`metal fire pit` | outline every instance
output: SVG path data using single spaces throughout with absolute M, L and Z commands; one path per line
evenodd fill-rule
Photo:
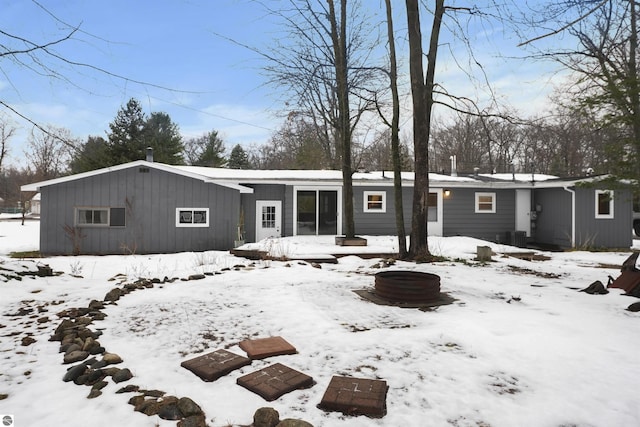
M 410 271 L 384 271 L 375 274 L 375 294 L 381 298 L 395 302 L 418 303 L 425 303 L 435 301 L 440 298 L 440 277 L 434 274 Z

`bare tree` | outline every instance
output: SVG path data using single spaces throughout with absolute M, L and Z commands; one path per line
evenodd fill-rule
M 413 109 L 414 161 L 415 161 L 411 235 L 409 254 L 410 259 L 429 261 L 431 257 L 428 245 L 427 234 L 429 179 L 429 143 L 431 127 L 431 114 L 434 102 L 433 96 L 435 72 L 441 24 L 445 9 L 444 0 L 435 0 L 435 8 L 427 57 L 427 68 L 425 76 L 423 65 L 422 31 L 421 30 L 419 4 L 419 0 L 406 0 L 406 6 L 408 29 L 409 53 L 409 62 Z
M 297 113 L 304 114 L 316 125 L 318 138 L 326 147 L 325 151 L 334 155 L 334 166 L 342 171 L 343 183 L 343 200 L 345 235 L 352 238 L 355 234 L 355 224 L 353 218 L 352 159 L 353 139 L 358 125 L 364 113 L 374 108 L 373 97 L 380 80 L 379 67 L 370 65 L 371 55 L 378 42 L 373 26 L 365 16 L 359 0 L 287 0 L 288 9 L 273 9 L 272 3 L 262 3 L 265 8 L 282 19 L 287 27 L 286 41 L 276 41 L 273 49 L 269 53 L 259 52 L 271 62 L 266 69 L 274 84 L 284 88 Z
M 565 0 L 543 4 L 539 10 L 522 10 L 522 18 L 515 20 L 517 26 L 522 29 L 540 28 L 543 24 L 547 31 L 528 38 L 521 44 L 533 50 L 533 56 L 546 59 L 552 58 L 571 71 L 575 81 L 573 88 L 566 91 L 566 98 L 575 108 L 593 120 L 590 128 L 594 131 L 607 129 L 618 133 L 617 143 L 613 140 L 609 141 L 612 152 L 609 156 L 611 172 L 636 179 L 640 178 L 640 75 L 638 67 L 638 2 L 634 0 Z M 548 47 L 544 41 L 561 33 L 568 34 L 578 43 L 576 47 Z
M 0 171 L 2 171 L 4 162 L 9 152 L 9 141 L 14 135 L 17 129 L 14 125 L 6 115 L 2 115 L 0 118 Z
M 43 180 L 55 178 L 65 174 L 71 157 L 69 148 L 65 141 L 75 141 L 69 130 L 48 125 L 41 130 L 38 126 L 33 128 L 28 140 L 28 146 L 30 150 L 24 152 L 36 177 Z

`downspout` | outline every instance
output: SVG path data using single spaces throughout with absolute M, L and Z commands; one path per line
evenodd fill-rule
M 576 233 L 575 216 L 576 211 L 575 198 L 575 190 L 571 189 L 564 185 L 563 189 L 568 192 L 571 193 L 571 248 L 575 248 L 575 237 Z

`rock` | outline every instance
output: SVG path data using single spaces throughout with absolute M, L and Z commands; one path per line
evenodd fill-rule
M 78 377 L 84 374 L 87 369 L 87 368 L 84 364 L 80 364 L 70 368 L 64 376 L 62 381 L 66 382 L 75 381 Z
M 161 418 L 167 420 L 179 420 L 183 418 L 183 417 L 178 407 L 178 405 L 176 402 L 166 403 L 162 402 L 157 414 Z
M 100 381 L 102 381 L 106 376 L 104 372 L 102 370 L 98 369 L 99 370 L 94 370 L 89 373 L 87 379 L 86 384 L 91 385 L 93 385 Z
M 103 354 L 106 350 L 104 347 L 100 346 L 96 346 L 96 347 L 91 348 L 89 352 L 93 355 L 99 354 Z
M 636 302 L 628 306 L 627 310 L 631 312 L 640 312 L 640 302 Z
M 115 364 L 122 363 L 123 360 L 122 360 L 120 356 L 114 353 L 105 353 L 103 354 L 103 358 L 102 360 L 108 364 Z
M 278 411 L 273 408 L 269 407 L 259 408 L 254 414 L 253 423 L 253 427 L 275 427 L 279 422 L 279 415 Z
M 21 344 L 23 346 L 28 346 L 36 342 L 37 340 L 32 337 L 28 336 L 27 336 L 23 338 L 22 337 Z
M 145 402 L 145 397 L 142 395 L 138 395 L 130 398 L 128 402 L 129 404 L 134 406 L 135 410 L 139 412 L 137 408 Z M 115 393 L 119 393 L 121 389 Z
M 118 288 L 114 288 L 108 292 L 104 297 L 104 301 L 111 301 L 111 302 L 119 300 L 119 299 L 122 295 L 122 290 Z
M 94 384 L 93 383 L 92 389 L 95 389 L 100 390 L 107 386 L 108 384 L 108 382 L 104 381 L 99 381 Z
M 75 343 L 71 343 L 71 344 L 61 346 L 61 349 L 64 348 L 64 352 L 65 354 L 69 354 L 76 351 L 81 351 L 83 350 L 82 346 L 79 345 Z
M 100 310 L 105 308 L 104 302 L 95 300 L 93 300 L 89 303 L 88 307 L 93 310 Z
M 72 363 L 84 360 L 85 359 L 89 356 L 89 353 L 85 351 L 73 351 L 64 355 L 63 363 L 66 364 Z
M 313 425 L 305 421 L 296 419 L 285 419 L 276 425 L 276 427 L 313 427 Z
M 124 382 L 127 381 L 133 377 L 133 375 L 129 369 L 125 368 L 120 370 L 112 376 L 113 381 L 116 383 Z
M 119 394 L 126 393 L 135 392 L 139 391 L 139 386 L 135 385 L 128 385 L 122 388 L 121 388 L 114 393 Z M 139 396 L 137 397 L 142 397 L 144 400 L 144 397 L 143 396 Z
M 194 415 L 189 417 L 185 418 L 177 423 L 177 427 L 207 427 L 206 420 L 204 415 Z
M 205 278 L 205 275 L 203 274 L 191 274 L 193 275 L 188 276 L 188 280 L 200 280 Z
M 177 404 L 178 408 L 182 414 L 183 417 L 187 417 L 195 415 L 203 415 L 202 409 L 191 399 L 187 397 L 183 397 L 178 400 Z
M 92 388 L 88 396 L 87 397 L 88 399 L 92 399 L 97 397 L 101 395 L 102 393 L 102 391 L 98 389 L 94 389 Z

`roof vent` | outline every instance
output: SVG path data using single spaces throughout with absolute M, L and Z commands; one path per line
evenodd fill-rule
M 154 161 L 153 156 L 153 148 L 151 147 L 147 147 L 146 152 L 146 161 L 148 162 L 152 162 Z

